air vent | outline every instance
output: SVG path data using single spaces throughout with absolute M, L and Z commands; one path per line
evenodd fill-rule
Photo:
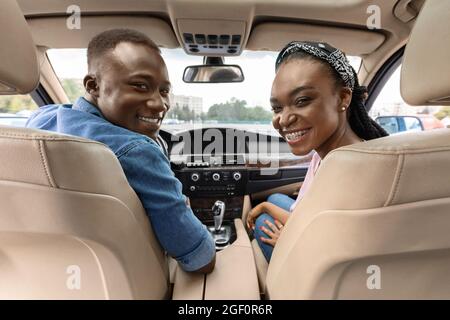
M 184 37 L 184 41 L 186 44 L 190 44 L 194 43 L 194 39 L 192 34 L 188 33 L 184 33 L 183 36 Z
M 183 36 L 185 46 L 188 52 L 198 54 L 212 54 L 229 55 L 233 55 L 238 54 L 241 46 L 241 42 L 242 36 L 234 34 L 235 35 L 223 34 L 218 35 L 216 34 L 202 34 L 184 33 Z
M 239 34 L 217 34 L 183 33 L 184 44 L 186 48 L 190 53 L 211 54 L 230 55 L 234 55 L 238 53 L 240 49 L 242 36 Z
M 197 44 L 201 44 L 202 45 L 206 44 L 206 36 L 203 34 L 196 34 L 195 36 L 195 40 Z
M 241 20 L 201 19 L 178 19 L 177 22 L 178 29 L 183 43 L 183 47 L 188 54 L 208 56 L 232 56 L 239 55 L 245 45 L 246 22 Z

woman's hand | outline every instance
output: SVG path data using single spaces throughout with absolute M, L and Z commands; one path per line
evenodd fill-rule
M 265 224 L 269 226 L 270 229 L 267 228 L 263 226 L 262 225 L 261 229 L 270 239 L 263 237 L 260 238 L 261 241 L 274 247 L 281 233 L 283 226 L 278 220 L 274 220 L 275 224 L 274 224 L 267 220 L 264 220 Z
M 250 211 L 247 215 L 247 228 L 253 230 L 254 230 L 255 226 L 255 221 L 258 216 L 264 212 L 264 202 L 259 204 Z

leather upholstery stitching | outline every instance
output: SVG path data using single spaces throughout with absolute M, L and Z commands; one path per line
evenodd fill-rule
M 33 135 L 33 136 L 22 134 L 0 133 L 0 138 L 15 138 L 25 140 L 42 140 L 63 141 L 70 141 L 75 142 L 90 143 L 104 145 L 102 143 L 91 140 L 78 139 L 69 137 L 58 137 L 54 136 L 38 135 Z
M 391 191 L 384 205 L 384 207 L 388 206 L 392 204 L 398 192 L 398 188 L 399 184 L 403 171 L 405 159 L 404 155 L 402 154 L 403 155 L 399 155 L 397 167 L 395 176 L 394 177 L 393 185 L 391 189 Z
M 57 187 L 53 179 L 49 170 L 48 164 L 45 152 L 44 145 L 44 141 L 40 140 L 39 143 L 39 151 L 44 169 L 45 172 L 50 186 L 53 187 Z
M 393 150 L 371 150 L 365 149 L 367 150 L 361 149 L 346 149 L 342 148 L 331 151 L 327 156 L 340 152 L 353 152 L 363 154 L 370 154 L 391 155 L 414 154 L 422 153 L 437 152 L 445 152 L 450 151 L 450 146 L 439 146 L 441 147 L 423 148 L 419 148 L 415 149 L 413 148 Z

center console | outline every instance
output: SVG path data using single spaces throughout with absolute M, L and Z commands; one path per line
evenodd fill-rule
M 183 192 L 190 200 L 190 204 L 194 213 L 203 223 L 207 225 L 215 241 L 217 250 L 221 250 L 233 242 L 236 236 L 233 221 L 241 218 L 243 207 L 243 201 L 246 190 L 248 175 L 245 165 L 243 155 L 203 156 L 198 157 L 188 156 L 184 161 L 174 168 L 174 172 L 183 185 Z
M 240 217 L 242 212 L 243 196 L 245 195 L 248 178 L 248 173 L 245 169 L 245 164 L 243 155 L 235 155 L 207 156 L 189 156 L 180 163 L 174 168 L 174 172 L 183 185 L 183 194 L 190 198 L 193 211 L 202 222 L 212 222 L 211 208 L 217 200 L 223 201 L 226 207 L 224 217 L 225 221 Z

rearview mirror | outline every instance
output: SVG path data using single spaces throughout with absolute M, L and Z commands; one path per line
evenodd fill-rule
M 194 66 L 189 66 L 185 68 L 183 76 L 183 81 L 187 83 L 227 83 L 240 82 L 244 81 L 244 76 L 242 70 L 239 66 L 235 65 L 196 65 Z

